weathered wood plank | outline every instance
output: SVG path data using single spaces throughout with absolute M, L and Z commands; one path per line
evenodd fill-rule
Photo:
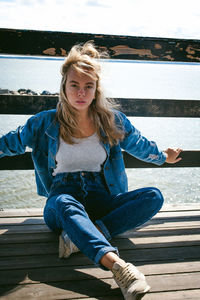
M 200 246 L 200 235 L 189 236 L 187 235 L 181 238 L 177 236 L 171 238 L 169 237 L 162 238 L 164 237 L 159 237 L 152 239 L 148 237 L 145 240 L 141 238 L 119 239 L 115 239 L 110 243 L 119 249 L 119 251 L 126 250 L 130 250 L 149 249 L 149 248 L 153 249 L 160 248 L 185 247 Z M 12 247 L 10 243 L 1 243 L 0 252 L 0 257 L 8 257 L 12 255 L 19 256 L 25 255 L 40 254 L 56 254 L 57 256 L 58 250 L 58 237 L 55 237 L 53 241 L 48 242 L 42 242 L 42 240 L 38 241 L 32 240 L 32 244 L 31 242 L 26 240 L 23 243 L 15 242 Z
M 76 281 L 81 280 L 86 280 L 93 276 L 96 278 L 101 279 L 112 278 L 112 273 L 93 266 L 88 267 L 86 266 L 70 266 L 50 267 L 23 269 L 23 265 L 22 268 L 16 271 L 8 270 L 0 271 L 0 285 L 21 284 L 25 284 L 47 282 L 52 282 L 66 280 L 64 281 L 72 280 Z M 191 262 L 175 262 L 156 264 L 137 265 L 138 269 L 142 272 L 147 276 L 154 275 L 177 274 L 199 272 L 200 270 L 200 261 L 195 261 Z
M 5 244 L 12 244 L 21 243 L 25 244 L 27 243 L 31 243 L 48 242 L 46 243 L 52 242 L 58 240 L 58 235 L 52 232 L 40 233 L 36 233 L 32 232 L 32 233 L 28 235 L 24 233 L 18 233 L 10 235 L 8 235 L 5 233 L 0 235 L 0 245 Z
M 189 100 L 163 99 L 123 98 L 114 98 L 115 102 L 120 105 L 119 108 L 123 112 L 128 116 L 153 117 L 200 117 L 200 100 Z M 16 95 L 4 94 L 0 96 L 0 100 L 1 114 L 15 114 L 32 115 L 44 110 L 55 109 L 58 101 L 58 96 L 28 95 Z
M 45 224 L 43 217 L 43 208 L 36 210 L 37 213 L 38 211 L 38 216 L 31 215 L 31 209 L 29 210 L 29 214 L 25 217 L 26 211 L 25 209 L 25 214 L 23 213 L 24 209 L 13 209 L 15 210 L 10 209 L 3 211 L 0 212 L 0 225 L 19 226 L 28 225 L 33 224 L 31 225 L 40 224 Z M 156 224 L 159 222 L 165 223 L 168 222 L 182 222 L 199 221 L 200 219 L 200 210 L 188 211 L 177 211 L 165 212 L 164 209 L 157 214 L 149 221 L 145 224 Z M 33 209 L 33 213 L 35 212 L 35 209 Z M 181 210 L 181 205 L 180 208 Z
M 24 217 L 12 218 L 8 217 L 10 218 L 4 217 L 6 218 L 0 218 L 0 226 L 4 226 L 6 225 L 11 226 L 15 226 L 32 225 L 45 224 L 43 217 L 39 217 L 41 216 L 37 217 L 33 217 L 29 218 Z
M 13 255 L 6 258 L 6 256 L 0 256 L 0 270 L 20 269 L 22 265 L 24 269 L 33 268 L 38 268 L 46 266 L 46 267 L 50 266 L 54 267 L 59 266 L 65 266 L 89 265 L 93 264 L 90 260 L 81 253 L 71 256 L 69 260 L 65 259 L 62 260 L 58 258 L 58 248 L 48 250 L 46 246 L 46 249 L 36 249 L 37 253 L 30 249 L 28 253 L 25 253 L 25 248 L 21 256 L 18 250 L 15 256 L 15 250 L 13 247 Z M 178 260 L 182 261 L 185 260 L 200 260 L 200 245 L 195 246 L 179 247 L 170 247 L 160 248 L 148 249 L 141 249 L 123 250 L 120 252 L 121 256 L 124 260 L 129 261 L 133 263 L 155 263 L 158 261 L 162 262 Z
M 2 234 L 13 234 L 19 233 L 17 234 L 28 233 L 34 233 L 32 232 L 39 233 L 46 233 L 50 232 L 50 231 L 45 224 L 41 225 L 40 224 L 38 225 L 33 225 L 15 226 L 9 226 L 11 227 L 4 225 L 6 226 L 1 226 L 0 232 L 0 236 Z
M 185 221 L 173 222 L 161 220 L 152 220 L 148 222 L 147 221 L 144 225 L 137 227 L 136 231 L 137 230 L 147 230 L 158 229 L 156 230 L 163 229 L 169 229 L 174 228 L 172 229 L 187 228 L 199 228 L 200 226 L 200 220 L 198 219 L 195 221 Z M 49 232 L 49 230 L 46 225 L 42 223 L 30 224 L 26 224 L 26 222 L 17 226 L 13 224 L 13 225 L 6 224 L 0 226 L 0 232 L 4 232 L 7 234 L 29 232 L 37 232 L 41 231 L 45 232 Z
M 199 298 L 200 290 L 198 289 L 192 290 L 194 289 L 189 289 L 191 290 L 179 291 L 166 292 L 152 293 L 146 294 L 144 299 L 147 300 L 164 300 L 168 299 L 173 300 L 199 300 Z M 114 296 L 106 296 L 95 298 L 81 298 L 81 300 L 121 300 L 123 299 L 122 296 L 118 295 Z
M 36 299 L 44 298 L 53 299 L 75 299 L 87 297 L 89 299 L 122 299 L 120 291 L 111 278 L 111 273 L 104 271 L 93 266 L 92 262 L 82 254 L 75 255 L 65 260 L 58 259 L 58 236 L 49 232 L 39 233 L 39 240 L 34 240 L 34 236 L 43 223 L 42 214 L 42 209 L 38 209 L 35 217 L 31 217 L 31 210 L 19 210 L 21 217 L 16 218 L 18 210 L 8 210 L 9 219 L 6 215 L 6 211 L 1 213 L 2 215 L 0 220 L 1 224 L 11 230 L 11 233 L 6 232 L 5 235 L 1 235 L 0 239 L 5 236 L 9 239 L 17 235 L 21 236 L 20 232 L 21 228 L 32 226 L 33 231 L 31 235 L 32 241 L 30 245 L 26 239 L 27 234 L 23 235 L 24 241 L 18 244 L 16 239 L 14 244 L 2 243 L 0 249 L 0 293 L 2 293 L 3 299 L 25 298 Z M 189 211 L 185 211 L 187 206 L 173 206 L 165 205 L 160 213 L 155 217 L 145 226 L 136 230 L 127 233 L 129 239 L 122 235 L 113 240 L 113 245 L 118 246 L 122 258 L 137 265 L 142 272 L 144 272 L 150 285 L 152 286 L 151 293 L 144 297 L 150 300 L 160 299 L 166 295 L 174 299 L 198 299 L 195 291 L 200 291 L 199 281 L 200 269 L 200 240 L 199 242 L 200 231 L 199 226 L 195 227 L 200 217 L 199 205 L 197 203 L 192 211 L 192 204 Z M 47 235 L 48 239 L 45 241 L 41 238 Z M 141 235 L 142 232 L 146 232 L 146 236 Z M 93 289 L 88 289 L 91 284 Z M 13 220 L 11 214 L 16 217 Z M 152 231 L 157 234 L 151 235 Z M 22 225 L 27 222 L 29 225 Z M 183 235 L 179 235 L 181 230 Z M 189 229 L 191 232 L 187 235 Z M 194 230 L 198 229 L 198 233 Z
M 194 227 L 189 228 L 186 226 L 179 228 L 167 228 L 159 229 L 155 227 L 155 228 L 148 229 L 147 227 L 137 230 L 137 229 L 133 232 L 128 232 L 123 234 L 123 237 L 127 238 L 143 237 L 151 236 L 152 237 L 168 236 L 187 235 L 192 234 L 190 235 L 196 234 L 200 234 L 200 228 L 198 227 L 194 228 Z
M 43 208 L 34 208 L 12 209 L 12 208 L 10 209 L 0 210 L 0 218 L 16 218 L 27 217 L 29 216 L 34 218 L 35 217 L 42 217 L 43 215 Z
M 200 203 L 190 203 L 186 204 L 183 203 L 179 204 L 164 204 L 159 213 L 168 212 L 175 212 L 186 211 L 190 212 L 195 211 L 200 211 Z
M 168 215 L 166 216 L 180 216 L 180 212 L 182 216 L 187 215 L 188 217 L 188 214 L 191 215 L 193 214 L 198 215 L 200 214 L 200 203 L 190 203 L 186 204 L 164 204 L 159 213 L 153 218 L 161 217 L 166 214 Z M 32 217 L 42 217 L 43 215 L 43 208 L 22 208 L 20 209 L 10 209 L 0 210 L 0 218 L 6 218 L 10 217 L 11 218 Z
M 164 163 L 163 165 L 159 166 L 149 163 L 143 162 L 137 159 L 130 155 L 126 152 L 123 152 L 124 160 L 124 161 L 126 168 L 173 168 L 192 167 L 200 167 L 200 150 L 192 150 L 188 151 L 184 150 L 186 151 L 182 151 L 180 155 L 182 158 L 182 160 L 175 164 L 170 164 Z
M 174 247 L 180 247 L 195 246 L 200 245 L 200 235 L 186 235 L 182 236 L 172 236 L 146 237 L 126 238 L 124 239 L 116 238 L 110 242 L 112 245 L 117 247 L 120 251 L 123 250 L 134 249 L 132 250 L 139 249 L 149 249 L 149 248 L 153 249 L 157 248 Z
M 45 283 L 21 285 L 16 288 L 16 286 L 8 286 L 0 287 L 0 293 L 4 293 L 9 290 L 13 289 L 12 294 L 5 299 L 14 299 L 14 297 L 20 299 L 44 299 L 44 297 L 51 299 L 71 299 L 80 298 L 88 296 L 92 297 L 93 296 L 120 295 L 121 293 L 118 287 L 113 279 L 103 279 L 99 280 L 92 276 L 91 275 L 91 279 L 80 281 L 70 281 L 54 282 L 46 284 Z M 157 292 L 182 290 L 195 289 L 200 289 L 200 282 L 199 280 L 200 272 L 189 274 L 177 274 L 154 276 L 148 276 L 147 280 L 151 286 L 151 292 Z
M 33 55 L 46 56 L 66 56 L 73 44 L 82 43 L 92 39 L 97 47 L 103 50 L 107 50 L 112 58 L 117 59 L 148 60 L 155 61 L 171 61 L 194 62 L 200 62 L 200 40 L 184 39 L 161 38 L 149 37 L 141 37 L 114 35 L 95 34 L 63 32 L 42 31 L 30 30 L 8 29 L 0 29 L 0 40 L 3 41 L 0 48 L 0 53 L 5 54 Z
M 123 152 L 124 160 L 126 168 L 172 168 L 193 167 L 200 167 L 200 150 L 192 150 L 188 151 L 185 151 L 181 152 L 181 154 L 182 160 L 176 164 L 170 164 L 164 163 L 163 165 L 159 166 L 151 163 L 147 163 L 139 160 L 129 154 L 125 152 Z M 33 169 L 33 164 L 31 156 L 31 152 L 25 152 L 27 153 L 17 156 L 7 156 L 0 159 L 1 164 L 0 165 L 0 170 L 28 170 Z
M 166 292 L 152 293 L 145 296 L 145 300 L 159 300 L 163 299 L 163 300 L 167 299 L 174 300 L 199 300 L 200 290 L 200 289 L 192 290 L 194 289 L 190 289 L 188 290 L 182 291 Z
M 198 217 L 196 220 L 192 221 L 191 220 L 187 221 L 181 220 L 178 222 L 173 222 L 162 220 L 157 219 L 151 220 L 145 223 L 144 225 L 137 227 L 135 231 L 127 232 L 130 234 L 133 232 L 134 235 L 136 230 L 159 230 L 164 229 L 162 230 L 174 229 L 176 230 L 186 228 L 200 228 L 200 221 Z M 15 224 L 11 225 L 7 224 L 3 225 L 0 226 L 0 234 L 4 234 L 5 233 L 7 234 L 33 232 L 48 232 L 50 231 L 47 227 L 43 222 L 32 224 L 30 223 L 26 224 L 26 220 L 24 223 L 20 224 L 17 227 Z

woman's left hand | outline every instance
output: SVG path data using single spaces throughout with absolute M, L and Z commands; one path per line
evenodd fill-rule
M 166 161 L 168 163 L 174 164 L 175 163 L 179 162 L 182 158 L 177 156 L 179 156 L 179 155 L 182 151 L 182 149 L 178 148 L 174 149 L 172 148 L 168 148 L 168 149 L 164 151 L 167 156 Z

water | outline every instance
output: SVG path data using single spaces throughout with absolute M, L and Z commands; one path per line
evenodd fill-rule
M 106 62 L 102 62 L 103 72 L 103 82 L 105 89 L 106 95 L 110 97 L 145 98 L 186 99 L 200 99 L 200 86 L 199 82 L 200 74 L 200 64 L 182 64 L 130 62 L 121 62 L 116 63 Z M 167 169 L 127 169 L 129 184 L 129 189 L 134 189 L 146 186 L 155 186 L 162 190 L 166 203 L 200 203 L 200 175 L 199 168 L 171 168 Z M 63 59 L 51 60 L 25 59 L 8 59 L 2 58 L 0 61 L 0 88 L 6 88 L 14 90 L 21 88 L 29 88 L 38 92 L 47 90 L 53 93 L 59 91 L 60 76 L 59 72 Z M 179 146 L 186 150 L 195 149 L 200 149 L 200 119 L 182 118 L 130 118 L 132 123 L 148 138 L 156 141 L 160 148 L 164 149 L 170 146 L 174 147 Z M 34 176 L 34 171 L 30 170 L 26 171 L 0 171 L 0 208 L 14 208 L 43 207 L 46 199 L 37 195 Z M 0 120 L 0 134 L 4 134 L 9 131 L 24 123 L 29 116 L 21 116 L 15 115 L 9 116 L 1 115 Z
M 179 99 L 200 99 L 200 64 L 194 63 L 189 64 L 181 63 L 170 63 L 164 62 L 160 63 L 152 62 L 123 61 L 113 62 L 104 60 L 102 63 L 102 82 L 105 89 L 105 93 L 110 97 L 138 98 Z M 16 90 L 20 88 L 29 88 L 38 92 L 48 90 L 53 93 L 59 91 L 59 87 L 61 76 L 59 71 L 64 59 L 51 59 L 47 60 L 37 59 L 25 59 L 5 58 L 0 55 L 0 88 L 4 88 Z

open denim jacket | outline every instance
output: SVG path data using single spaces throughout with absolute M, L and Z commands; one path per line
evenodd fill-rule
M 59 124 L 55 117 L 56 111 L 54 108 L 53 110 L 45 111 L 39 113 L 28 119 L 28 120 L 24 126 L 20 126 L 16 131 L 12 131 L 0 138 L 0 157 L 17 155 L 22 154 L 26 151 L 26 146 L 32 148 L 32 157 L 35 169 L 36 182 L 38 194 L 44 196 L 48 197 L 53 177 L 52 174 L 56 164 L 55 158 L 59 145 Z M 158 150 L 156 143 L 148 140 L 140 134 L 140 133 L 131 123 L 124 114 L 118 111 L 115 111 L 116 122 L 118 126 L 122 126 L 125 132 L 125 136 L 123 140 L 113 147 L 106 143 L 102 143 L 107 153 L 107 158 L 103 166 L 103 171 L 106 183 L 111 194 L 116 194 L 126 192 L 128 189 L 127 178 L 121 149 L 122 149 L 141 160 L 159 165 L 163 164 L 166 160 L 166 156 L 164 152 Z

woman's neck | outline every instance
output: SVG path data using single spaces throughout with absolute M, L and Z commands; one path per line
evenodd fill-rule
M 95 132 L 95 128 L 94 123 L 92 118 L 89 114 L 89 112 L 85 113 L 86 112 L 81 112 L 78 116 L 78 120 L 79 128 L 81 131 L 81 137 L 87 137 L 93 135 Z M 78 135 L 77 137 L 79 137 Z

